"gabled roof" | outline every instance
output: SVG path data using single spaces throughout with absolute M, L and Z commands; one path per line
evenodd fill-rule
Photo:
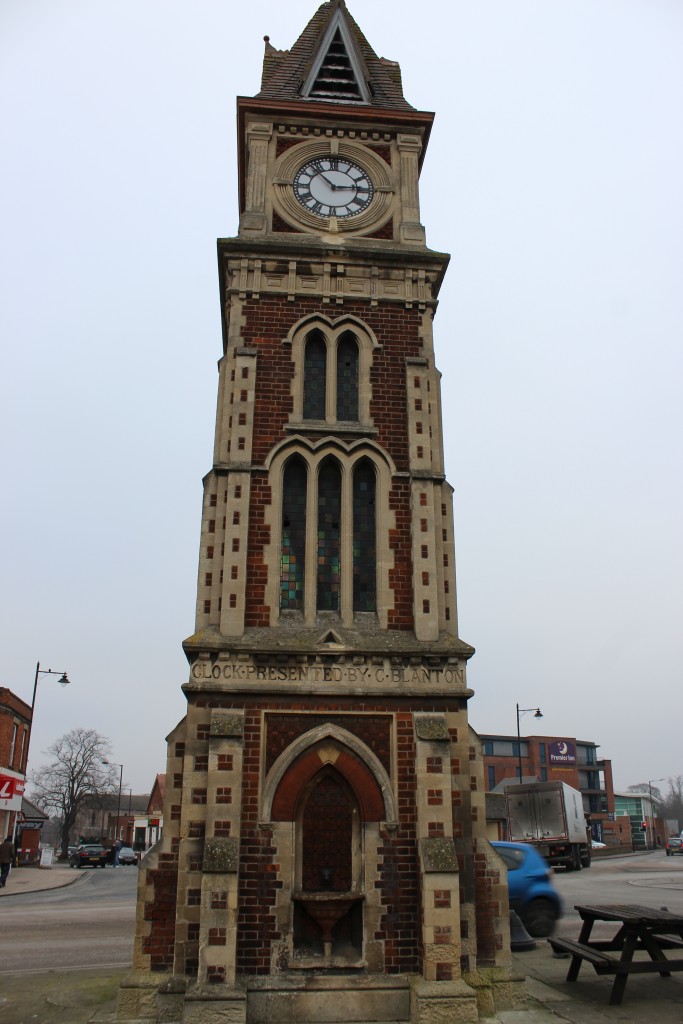
M 332 103 L 355 104 L 398 110 L 414 110 L 403 97 L 400 67 L 398 63 L 378 57 L 349 13 L 344 0 L 328 0 L 318 10 L 290 50 L 276 50 L 266 35 L 261 90 L 256 98 L 284 101 L 303 100 Z
M 163 807 L 165 788 L 166 775 L 159 773 L 156 776 L 149 798 L 146 809 L 147 813 L 161 811 Z
M 21 809 L 27 820 L 48 820 L 49 816 L 40 809 L 34 804 L 29 801 L 26 797 L 22 797 Z

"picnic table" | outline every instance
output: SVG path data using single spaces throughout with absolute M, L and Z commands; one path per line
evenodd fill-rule
M 662 977 L 669 977 L 672 971 L 683 971 L 683 957 L 673 959 L 666 956 L 665 950 L 683 950 L 683 915 L 636 905 L 574 905 L 582 920 L 582 927 L 577 941 L 561 938 L 549 938 L 549 943 L 556 952 L 571 954 L 572 959 L 565 981 L 572 982 L 577 980 L 582 961 L 590 962 L 598 975 L 615 975 L 609 1001 L 609 1005 L 620 1005 L 629 974 L 657 972 Z M 620 926 L 611 940 L 590 940 L 595 921 L 613 922 Z M 636 952 L 646 952 L 650 959 L 633 959 Z

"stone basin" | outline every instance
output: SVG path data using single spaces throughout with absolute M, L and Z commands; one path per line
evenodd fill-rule
M 331 956 L 332 942 L 332 931 L 337 922 L 347 913 L 355 903 L 364 900 L 364 894 L 360 892 L 352 892 L 319 891 L 317 892 L 298 892 L 293 894 L 293 901 L 303 906 L 309 916 L 320 928 L 322 932 L 325 956 Z

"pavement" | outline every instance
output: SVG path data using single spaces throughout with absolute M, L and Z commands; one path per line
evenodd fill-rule
M 537 940 L 534 949 L 513 954 L 513 967 L 516 973 L 527 976 L 528 1009 L 500 1012 L 489 1020 L 494 1024 L 632 1024 L 683 1024 L 683 972 L 664 979 L 657 974 L 634 975 L 628 979 L 622 1006 L 608 1006 L 612 982 L 611 977 L 598 977 L 588 963 L 583 965 L 577 982 L 568 985 L 565 980 L 570 960 L 554 956 L 546 940 Z M 0 977 L 0 1024 L 114 1024 L 118 987 L 128 970 L 77 969 L 72 971 L 61 969 L 53 972 L 29 973 Z M 0 890 L 0 923 L 2 897 L 57 888 L 71 884 L 79 877 L 79 871 L 55 864 L 50 868 L 18 868 L 11 871 L 6 888 Z

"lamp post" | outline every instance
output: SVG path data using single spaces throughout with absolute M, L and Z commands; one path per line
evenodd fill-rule
M 70 684 L 66 671 L 62 672 L 51 670 L 53 669 L 43 670 L 40 669 L 39 661 L 36 665 L 31 705 L 31 718 L 29 725 L 25 758 L 24 765 L 24 772 L 26 772 L 32 729 L 38 682 L 41 675 L 56 675 L 60 677 L 58 681 L 62 687 Z
M 650 780 L 649 779 L 648 784 L 650 807 L 650 815 L 652 835 L 653 840 L 652 845 L 653 849 L 656 845 L 655 834 L 656 831 L 654 821 L 655 818 L 653 808 L 652 784 L 665 780 L 661 777 L 660 779 Z M 648 841 L 647 830 L 645 835 L 646 841 L 646 849 L 648 849 Z
M 544 717 L 538 707 L 532 708 L 520 708 L 519 704 L 516 704 L 517 739 L 518 745 L 518 754 L 519 780 L 521 784 L 523 778 L 522 771 L 521 739 L 520 732 L 520 718 L 524 713 L 535 712 L 534 717 L 538 719 Z
M 108 761 L 103 759 L 103 763 L 107 765 L 116 766 L 120 767 L 120 780 L 119 784 L 118 797 L 116 821 L 116 831 L 118 834 L 122 787 L 123 768 L 122 764 Z M 116 840 L 118 841 L 119 837 L 116 833 Z M 116 862 L 114 859 L 113 866 L 116 866 Z

